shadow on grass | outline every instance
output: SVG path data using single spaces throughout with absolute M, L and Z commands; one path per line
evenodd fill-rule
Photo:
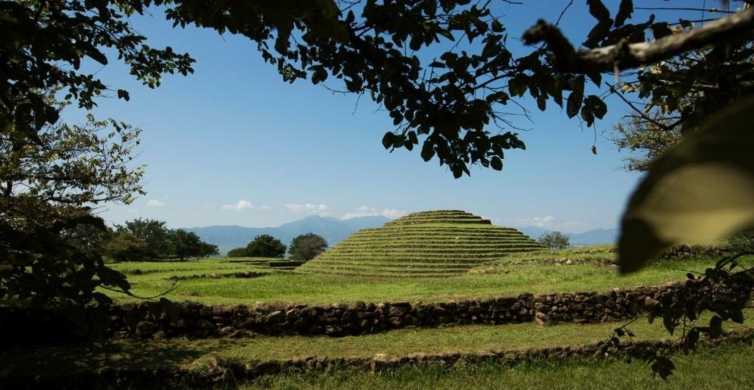
M 179 340 L 164 341 L 146 340 L 142 342 L 109 342 L 80 345 L 31 348 L 16 348 L 0 353 L 0 379 L 43 376 L 48 377 L 64 377 L 109 370 L 152 370 L 173 369 L 188 364 L 204 355 L 222 347 L 222 343 L 215 342 L 199 343 L 183 343 Z

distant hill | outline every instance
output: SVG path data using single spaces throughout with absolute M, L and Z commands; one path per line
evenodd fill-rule
M 379 227 L 391 219 L 381 216 L 357 217 L 343 220 L 329 217 L 311 216 L 275 227 L 263 227 L 259 228 L 236 226 L 212 226 L 188 228 L 184 229 L 198 234 L 202 240 L 218 246 L 220 252 L 224 253 L 233 248 L 244 246 L 257 235 L 268 234 L 280 240 L 287 246 L 295 236 L 308 233 L 315 233 L 325 238 L 330 246 L 346 238 L 356 231 L 364 228 Z
M 618 233 L 617 229 L 595 229 L 579 233 L 567 233 L 570 239 L 571 244 L 576 245 L 588 245 L 609 244 L 613 244 L 617 241 Z M 531 237 L 537 239 L 543 235 L 550 232 L 550 230 L 538 227 L 529 226 L 516 228 Z

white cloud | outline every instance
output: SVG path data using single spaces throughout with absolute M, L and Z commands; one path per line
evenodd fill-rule
M 384 208 L 382 209 L 374 208 L 366 206 L 361 206 L 355 210 L 344 214 L 340 219 L 347 219 L 359 217 L 372 216 L 382 216 L 393 219 L 401 217 L 407 214 L 407 212 L 401 210 Z
M 157 208 L 164 207 L 165 205 L 165 203 L 159 200 L 153 199 L 151 199 L 146 202 L 146 206 L 149 207 Z
M 306 203 L 302 204 L 290 203 L 284 206 L 290 211 L 296 213 L 313 213 L 311 212 L 318 213 L 325 212 L 328 208 L 328 206 L 324 204 L 320 204 Z
M 550 215 L 545 216 L 538 216 L 526 218 L 521 218 L 510 220 L 505 223 L 518 227 L 536 227 L 544 229 L 561 231 L 571 233 L 583 231 L 590 229 L 591 227 L 587 222 L 563 220 Z
M 251 209 L 255 208 L 254 204 L 246 200 L 240 200 L 236 203 L 232 204 L 226 204 L 221 206 L 222 209 L 229 210 L 238 210 Z

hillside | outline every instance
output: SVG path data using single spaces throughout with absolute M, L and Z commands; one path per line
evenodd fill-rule
M 345 240 L 296 270 L 298 272 L 331 275 L 362 276 L 391 278 L 398 277 L 443 277 L 461 274 L 474 266 L 502 259 L 511 253 L 535 250 L 542 247 L 516 229 L 492 225 L 490 221 L 460 210 L 434 210 L 414 213 L 387 223 L 379 228 L 362 229 Z

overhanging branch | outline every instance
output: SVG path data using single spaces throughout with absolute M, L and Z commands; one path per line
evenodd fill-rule
M 744 10 L 708 23 L 702 27 L 689 31 L 671 35 L 651 42 L 636 43 L 632 44 L 624 43 L 588 50 L 576 50 L 573 46 L 557 27 L 542 20 L 538 21 L 536 25 L 528 29 L 523 36 L 524 42 L 529 45 L 545 42 L 555 56 L 556 66 L 560 71 L 578 73 L 604 72 L 629 69 L 658 62 L 688 51 L 698 49 L 713 43 L 735 37 L 742 32 L 754 30 L 754 7 L 749 7 Z

